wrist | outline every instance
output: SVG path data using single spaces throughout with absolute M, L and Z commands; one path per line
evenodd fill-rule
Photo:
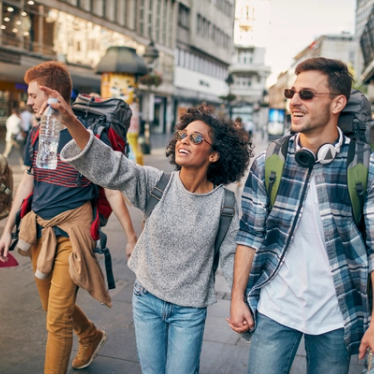
M 246 300 L 245 294 L 240 292 L 234 292 L 233 290 L 231 297 L 231 302 L 235 303 L 240 302 L 245 302 Z
M 133 234 L 126 235 L 127 239 L 127 242 L 130 243 L 136 243 L 137 241 L 137 237 L 135 233 L 131 233 Z

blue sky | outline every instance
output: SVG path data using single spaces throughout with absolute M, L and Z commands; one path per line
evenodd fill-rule
M 270 38 L 266 56 L 266 64 L 272 67 L 272 74 L 267 83 L 273 84 L 278 74 L 286 69 L 291 65 L 293 57 L 299 52 L 309 45 L 312 41 L 321 35 L 329 33 L 337 34 L 343 31 L 348 31 L 354 34 L 355 24 L 355 16 L 356 0 L 271 0 L 271 15 Z

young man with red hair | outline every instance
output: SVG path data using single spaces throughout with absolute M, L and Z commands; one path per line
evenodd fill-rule
M 107 339 L 106 333 L 96 327 L 76 304 L 78 286 L 87 289 L 91 295 L 104 304 L 111 307 L 111 300 L 106 288 L 102 272 L 94 254 L 95 243 L 90 234 L 90 228 L 93 216 L 91 202 L 96 197 L 96 186 L 70 166 L 61 162 L 59 155 L 61 149 L 72 139 L 63 122 L 58 150 L 58 162 L 56 171 L 35 168 L 36 157 L 38 152 L 38 139 L 34 145 L 33 156 L 30 152 L 30 135 L 26 145 L 25 165 L 30 168 L 23 176 L 16 193 L 10 214 L 0 241 L 0 261 L 6 261 L 11 239 L 11 233 L 14 226 L 16 213 L 24 199 L 33 193 L 31 212 L 22 219 L 19 248 L 31 257 L 37 285 L 43 308 L 47 313 L 47 325 L 48 335 L 44 373 L 66 373 L 72 347 L 72 330 L 79 336 L 79 348 L 78 353 L 72 364 L 75 369 L 87 368 Z M 72 88 L 72 81 L 66 66 L 58 62 L 50 61 L 36 66 L 28 70 L 25 75 L 25 81 L 28 85 L 28 103 L 37 115 L 48 97 L 39 87 L 45 86 L 60 92 L 65 101 L 69 104 Z M 117 191 L 105 190 L 107 199 L 125 231 L 128 241 L 126 250 L 129 257 L 137 240 L 123 196 Z M 51 253 L 55 253 L 48 273 L 39 272 L 40 268 L 45 268 L 46 258 L 51 257 Z M 33 244 L 28 248 L 22 245 L 22 239 L 26 238 L 30 239 L 30 232 L 35 234 L 30 240 L 24 242 Z M 87 267 L 82 266 L 85 260 Z M 109 141 L 103 137 L 104 143 Z

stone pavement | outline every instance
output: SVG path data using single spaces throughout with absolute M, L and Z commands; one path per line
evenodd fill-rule
M 38 374 L 43 372 L 43 365 L 46 339 L 45 324 L 45 314 L 42 309 L 34 282 L 30 260 L 15 254 L 20 264 L 17 268 L 0 269 L 0 374 Z M 114 273 L 117 287 L 110 292 L 113 300 L 113 308 L 109 309 L 101 305 L 82 290 L 78 294 L 78 303 L 99 328 L 108 332 L 108 341 L 90 367 L 79 371 L 69 369 L 68 373 L 111 374 L 137 374 L 141 373 L 136 351 L 134 330 L 131 309 L 131 300 L 134 275 L 126 266 L 125 249 L 126 239 L 118 222 L 113 214 L 105 230 L 109 240 L 108 245 L 112 253 Z M 246 370 L 249 345 L 230 329 L 224 318 L 229 315 L 230 291 L 222 275 L 218 273 L 216 287 L 218 302 L 209 308 L 205 331 L 201 360 L 201 374 L 245 374 Z M 167 171 L 173 170 L 165 158 L 163 149 L 169 136 L 152 135 L 153 154 L 145 156 L 145 163 Z M 305 374 L 305 351 L 301 344 L 290 374 Z M 15 184 L 18 185 L 23 172 L 19 165 L 17 152 L 13 151 L 10 161 L 14 171 Z M 136 231 L 140 234 L 142 215 L 138 209 L 131 207 L 130 211 Z M 350 374 L 361 374 L 363 364 L 357 362 L 357 357 L 352 357 Z M 267 142 L 256 138 L 256 155 L 265 148 Z M 234 184 L 229 187 L 240 194 L 241 187 Z M 77 340 L 75 336 L 72 355 L 74 357 L 77 350 Z M 4 226 L 5 221 L 0 221 L 0 231 Z M 0 142 L 0 151 L 4 150 L 4 144 Z

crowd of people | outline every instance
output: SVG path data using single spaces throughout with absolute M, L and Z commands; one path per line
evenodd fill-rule
M 57 62 L 45 62 L 28 70 L 24 76 L 28 87 L 28 103 L 37 119 L 44 111 L 49 97 L 57 100 L 49 104 L 60 113 L 62 124 L 56 170 L 40 170 L 34 165 L 38 150 L 36 143 L 33 156 L 27 152 L 24 159 L 26 170 L 14 197 L 13 205 L 0 240 L 0 261 L 7 261 L 16 214 L 23 200 L 33 192 L 32 209 L 22 220 L 20 232 L 20 249 L 30 256 L 43 309 L 46 313 L 48 335 L 44 373 L 67 373 L 74 332 L 79 336 L 79 350 L 72 364 L 76 370 L 89 366 L 107 339 L 107 334 L 95 325 L 76 304 L 77 290 L 83 288 L 104 305 L 112 306 L 103 275 L 93 251 L 95 244 L 89 232 L 93 215 L 91 202 L 96 192 L 95 185 L 104 187 L 107 198 L 122 226 L 127 238 L 128 267 L 136 274 L 132 303 L 138 355 L 143 374 L 198 374 L 207 308 L 216 302 L 214 289 L 217 258 L 232 292 L 230 316 L 227 321 L 234 331 L 251 340 L 248 364 L 248 374 L 275 374 L 289 372 L 302 336 L 305 341 L 308 374 L 348 374 L 351 355 L 356 354 L 362 359 L 368 349 L 374 349 L 374 324 L 370 323 L 372 316 L 372 290 L 369 286 L 374 280 L 374 249 L 371 228 L 374 223 L 374 154 L 368 149 L 361 157 L 369 157 L 367 182 L 363 196 L 362 225 L 356 225 L 347 180 L 347 160 L 351 141 L 338 127 L 338 119 L 350 96 L 352 77 L 345 63 L 325 58 L 311 58 L 296 66 L 296 82 L 286 93 L 290 106 L 293 134 L 285 145 L 283 173 L 275 178 L 277 193 L 272 200 L 267 186 L 266 151 L 252 161 L 241 199 L 242 217 L 234 197 L 232 210 L 227 211 L 225 185 L 240 181 L 246 173 L 253 155 L 252 128 L 238 118 L 234 122 L 216 115 L 206 106 L 188 109 L 176 124 L 174 136 L 166 147 L 166 155 L 175 167 L 145 224 L 140 236 L 136 236 L 124 198 L 146 214 L 151 198 L 151 192 L 164 177 L 164 173 L 156 168 L 138 165 L 123 154 L 113 150 L 105 136 L 99 139 L 76 118 L 70 106 L 72 82 L 66 66 Z M 22 125 L 22 116 L 15 108 L 7 123 L 6 156 L 10 154 L 13 135 L 30 130 Z M 223 215 L 230 216 L 227 230 L 218 247 Z M 47 262 L 52 263 L 47 274 L 39 273 Z M 300 161 L 306 154 L 310 157 L 307 165 Z M 24 146 L 30 147 L 30 136 Z

